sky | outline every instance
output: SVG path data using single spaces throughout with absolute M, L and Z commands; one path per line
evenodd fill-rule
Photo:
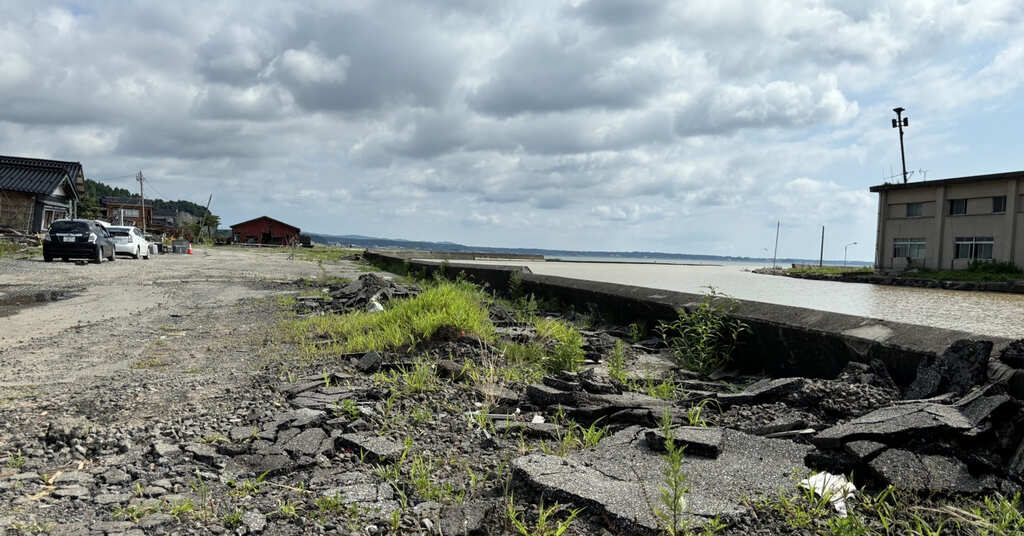
M 521 0 L 301 1 L 49 2 L 0 0 L 0 153 L 83 162 L 86 177 L 135 190 L 135 171 L 144 171 L 147 196 L 211 203 L 225 226 L 265 214 L 313 232 L 455 242 L 483 246 L 770 256 L 780 220 L 779 257 L 817 258 L 822 225 L 826 258 L 841 259 L 847 243 L 850 259 L 872 260 L 878 201 L 867 189 L 900 174 L 899 137 L 890 123 L 896 105 L 907 109 L 906 158 L 912 181 L 1024 169 L 1021 154 L 1024 95 L 1024 4 L 1018 0 L 789 1 Z

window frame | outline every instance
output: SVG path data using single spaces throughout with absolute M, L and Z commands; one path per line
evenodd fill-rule
M 948 199 L 948 215 L 952 216 L 967 215 L 967 198 L 961 199 Z M 954 207 L 962 205 L 962 212 L 958 212 L 954 211 Z
M 927 238 L 893 238 L 893 258 L 925 259 L 927 252 Z
M 1000 196 L 993 196 L 992 199 L 993 204 L 993 208 L 992 212 L 995 214 L 1005 214 L 1007 205 L 1007 196 L 1004 195 Z M 1001 203 L 1001 209 L 997 210 L 997 208 Z
M 917 202 L 915 203 L 907 203 L 905 217 L 908 218 L 919 218 L 924 216 L 923 212 L 924 202 Z M 915 213 L 912 213 L 911 207 L 916 207 Z
M 953 247 L 954 259 L 966 259 L 972 261 L 978 260 L 985 261 L 990 261 L 994 259 L 994 237 L 988 236 L 976 236 L 972 237 L 955 237 Z M 967 256 L 961 255 L 961 248 L 967 247 Z M 981 252 L 986 251 L 988 256 L 981 256 Z

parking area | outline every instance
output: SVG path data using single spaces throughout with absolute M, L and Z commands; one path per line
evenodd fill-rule
M 333 263 L 322 267 L 307 261 L 289 259 L 287 250 L 261 251 L 212 247 L 194 249 L 193 255 L 171 254 L 153 256 L 150 260 L 119 259 L 100 263 L 45 262 L 40 258 L 26 260 L 0 259 L 0 401 L 25 388 L 40 391 L 54 390 L 52 400 L 64 398 L 87 384 L 121 383 L 124 371 L 138 371 L 157 345 L 165 349 L 167 365 L 157 372 L 171 374 L 176 370 L 245 368 L 237 362 L 218 358 L 218 353 L 247 347 L 246 334 L 265 328 L 261 320 L 246 313 L 245 298 L 258 298 L 282 292 L 287 281 L 322 276 L 356 277 L 362 268 L 352 263 Z

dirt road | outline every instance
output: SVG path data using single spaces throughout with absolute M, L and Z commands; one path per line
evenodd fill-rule
M 70 459 L 93 460 L 99 452 L 126 451 L 129 445 L 114 445 L 140 428 L 174 436 L 229 425 L 238 411 L 238 392 L 252 389 L 253 380 L 265 360 L 260 354 L 265 333 L 276 321 L 274 301 L 262 298 L 295 290 L 298 278 L 356 277 L 365 269 L 353 262 L 319 264 L 302 260 L 289 260 L 287 252 L 210 248 L 196 250 L 193 255 L 160 255 L 148 260 L 120 259 L 100 264 L 45 263 L 40 260 L 0 260 L 0 459 L 8 462 L 0 471 L 5 476 L 13 469 L 51 475 L 74 468 L 60 465 Z M 41 527 L 61 527 L 61 512 L 44 513 L 45 501 L 21 499 L 12 504 L 0 505 L 0 531 L 41 514 Z M 71 432 L 65 443 L 51 441 L 56 430 Z M 26 448 L 35 441 L 51 446 L 46 449 Z M 89 525 L 71 524 L 70 533 Z

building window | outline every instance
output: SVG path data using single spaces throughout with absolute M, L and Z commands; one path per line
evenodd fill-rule
M 993 250 L 994 242 L 993 237 L 956 237 L 954 245 L 954 258 L 959 259 L 984 260 L 991 260 L 993 257 Z
M 954 199 L 949 201 L 949 215 L 967 215 L 967 199 Z
M 923 203 L 908 203 L 906 206 L 906 218 L 923 217 Z
M 894 239 L 893 258 L 901 258 L 924 259 L 926 250 L 926 240 L 923 238 L 899 238 Z
M 993 204 L 993 213 L 1005 213 L 1006 209 L 1006 196 L 996 196 L 992 198 Z

